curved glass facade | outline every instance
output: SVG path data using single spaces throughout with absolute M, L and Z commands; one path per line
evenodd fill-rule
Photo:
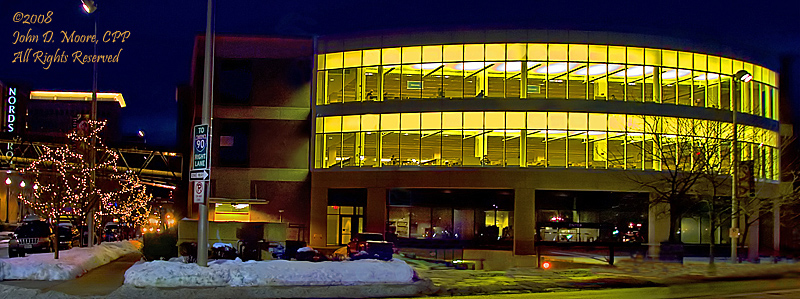
M 395 113 L 316 117 L 315 168 L 410 167 L 534 167 L 651 170 L 692 169 L 697 158 L 719 160 L 713 165 L 726 173 L 731 157 L 729 153 L 732 128 L 730 123 L 698 119 L 602 113 L 487 111 L 483 112 L 443 112 Z M 777 132 L 751 126 L 738 125 L 741 160 L 753 160 L 758 178 L 778 180 Z
M 434 99 L 486 98 L 509 99 L 562 99 L 646 102 L 703 107 L 728 110 L 736 106 L 740 112 L 777 120 L 778 116 L 777 74 L 760 66 L 734 59 L 698 53 L 651 48 L 578 44 L 533 43 L 494 43 L 490 44 L 454 44 L 399 47 L 319 54 L 317 60 L 316 105 L 353 102 Z M 746 70 L 754 76 L 751 82 L 733 84 L 732 75 L 739 70 Z

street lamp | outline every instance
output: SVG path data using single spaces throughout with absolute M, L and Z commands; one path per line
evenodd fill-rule
M 91 114 L 90 121 L 97 121 L 97 61 L 95 60 L 93 64 L 93 86 L 92 91 Z M 94 169 L 95 167 L 95 157 L 96 153 L 95 149 L 96 139 L 93 134 L 90 142 L 89 161 L 89 166 L 91 170 L 90 181 L 90 190 L 94 191 L 96 174 Z M 88 246 L 93 248 L 94 240 L 94 197 L 92 197 L 90 201 L 89 214 L 87 218 L 88 236 Z M 96 1 L 92 0 L 81 0 L 83 10 L 88 14 L 92 14 L 94 17 L 94 33 L 95 39 L 97 38 L 98 16 L 97 14 L 93 14 L 97 9 Z M 95 42 L 93 46 L 93 52 L 95 58 L 97 55 L 97 42 Z
M 729 234 L 731 238 L 731 263 L 738 263 L 738 229 L 739 225 L 738 220 L 738 202 L 736 198 L 738 185 L 737 183 L 738 161 L 739 157 L 737 143 L 738 139 L 737 120 L 738 107 L 737 103 L 741 102 L 742 96 L 740 91 L 738 102 L 735 96 L 737 88 L 738 82 L 748 83 L 753 77 L 750 73 L 744 70 L 740 70 L 734 75 L 733 84 L 733 100 L 731 104 L 733 133 L 732 148 L 732 152 L 731 189 L 731 230 Z

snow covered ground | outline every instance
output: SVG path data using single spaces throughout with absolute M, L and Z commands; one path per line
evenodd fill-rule
M 141 241 L 105 242 L 92 248 L 82 247 L 59 252 L 59 259 L 54 259 L 54 253 L 46 253 L 30 254 L 25 257 L 5 259 L 0 260 L 0 280 L 68 280 L 76 278 L 90 270 L 108 263 L 126 254 L 138 251 L 142 245 Z
M 245 261 L 238 260 L 218 260 L 209 262 L 209 267 L 201 267 L 194 263 L 188 264 L 177 260 L 165 261 L 139 262 L 125 272 L 125 284 L 140 287 L 209 287 L 232 286 L 290 286 L 294 285 L 319 286 L 382 284 L 410 284 L 414 282 L 415 271 L 402 260 L 396 259 L 389 261 L 372 260 L 312 262 L 279 260 L 265 261 Z

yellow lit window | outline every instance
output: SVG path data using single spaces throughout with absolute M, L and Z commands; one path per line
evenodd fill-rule
M 360 131 L 360 116 L 358 115 L 348 115 L 341 118 L 343 118 L 342 130 L 344 132 L 351 132 Z
M 617 46 L 609 46 L 608 49 L 609 53 L 608 54 L 608 59 L 610 63 L 618 63 L 622 64 L 626 63 L 626 54 L 625 47 Z
M 505 112 L 485 112 L 485 129 L 505 129 Z
M 421 61 L 421 47 L 417 46 L 415 47 L 403 47 L 402 50 L 402 63 L 405 64 L 416 63 L 420 63 Z
M 422 114 L 422 130 L 437 130 L 441 129 L 442 125 L 442 112 L 427 112 Z
M 628 47 L 627 50 L 627 63 L 630 64 L 643 64 L 644 62 L 644 50 L 643 48 L 633 47 Z
M 464 112 L 464 123 L 463 128 L 466 129 L 482 129 L 483 127 L 483 112 Z
M 464 61 L 463 56 L 463 45 L 446 45 L 442 48 L 444 48 L 443 52 L 444 56 L 443 58 L 445 62 L 459 62 Z
M 677 53 L 676 51 L 668 50 L 662 50 L 662 62 L 663 66 L 672 68 L 677 67 L 678 63 Z
M 442 112 L 442 129 L 461 129 L 465 126 L 462 125 L 462 112 Z
M 589 114 L 589 130 L 594 131 L 606 131 L 607 129 L 607 115 L 605 114 L 604 114 L 593 113 Z
M 326 60 L 325 65 L 326 69 L 338 69 L 343 67 L 343 65 L 344 57 L 342 52 L 337 52 L 339 53 L 331 53 L 324 55 L 326 56 Z
M 506 59 L 509 60 L 525 60 L 526 58 L 527 51 L 526 44 L 507 44 L 507 50 L 506 48 L 507 54 Z
M 584 62 L 588 60 L 588 55 L 589 55 L 588 51 L 588 46 L 583 44 L 570 44 L 569 47 L 569 60 L 572 61 L 577 61 Z
M 587 130 L 588 128 L 588 114 L 584 113 L 570 112 L 568 116 L 569 116 L 569 129 L 572 130 Z
M 549 60 L 554 61 L 567 61 L 567 45 L 565 44 L 549 44 L 548 49 L 548 56 Z
M 381 50 L 379 49 L 375 49 L 371 50 L 364 50 L 363 53 L 363 65 L 368 66 L 375 65 L 379 65 L 381 62 Z
M 464 61 L 484 61 L 484 44 L 469 44 L 464 46 Z
M 624 132 L 626 128 L 626 118 L 624 114 L 609 114 L 608 117 L 609 117 L 608 122 L 609 127 L 608 129 L 609 131 L 613 131 Z
M 422 49 L 423 53 L 422 62 L 424 63 L 437 62 L 441 62 L 443 57 L 442 46 L 437 45 L 435 46 L 424 46 Z
M 382 63 L 383 65 L 387 65 L 400 64 L 401 60 L 401 52 L 400 48 L 387 48 L 382 50 Z
M 608 60 L 608 48 L 607 46 L 597 45 L 590 45 L 589 48 L 589 61 L 591 62 L 595 62 L 606 63 Z
M 692 53 L 688 52 L 686 52 L 680 51 L 678 57 L 678 64 L 680 68 L 687 69 L 692 69 L 693 67 L 693 57 Z
M 361 116 L 361 125 L 362 131 L 377 131 L 379 130 L 380 116 L 379 114 L 367 114 Z
M 528 44 L 528 57 L 526 57 L 530 60 L 547 60 L 547 44 Z
M 647 48 L 649 49 L 645 49 L 645 64 L 653 66 L 660 66 L 661 64 L 661 50 L 659 49 L 653 49 Z
M 527 129 L 547 129 L 547 112 L 527 112 Z
M 398 113 L 394 113 L 392 114 L 382 114 L 381 117 L 381 131 L 392 131 L 399 130 L 400 128 L 400 114 Z
M 347 68 L 352 67 L 356 67 L 361 65 L 361 51 L 350 51 L 344 53 L 344 67 Z
M 505 44 L 485 44 L 485 60 L 490 61 L 502 61 L 506 59 L 505 55 L 506 51 L 505 48 Z
M 548 129 L 565 130 L 567 129 L 567 113 L 563 112 L 551 112 L 549 113 L 548 114 Z
M 525 112 L 507 112 L 506 115 L 506 125 L 508 129 L 525 129 L 526 122 L 525 118 L 526 118 Z
M 707 61 L 707 55 L 703 54 L 694 53 L 694 69 L 697 70 L 702 71 L 706 71 L 708 70 Z
M 325 117 L 325 123 L 324 128 L 325 132 L 329 133 L 336 132 L 341 132 L 341 116 L 327 116 L 329 117 Z
M 402 113 L 401 116 L 401 130 L 419 130 L 420 128 L 420 113 Z

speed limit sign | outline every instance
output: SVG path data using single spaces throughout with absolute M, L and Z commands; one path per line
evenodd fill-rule
M 201 204 L 205 203 L 205 194 L 206 196 L 205 187 L 206 181 L 194 181 L 193 194 L 193 202 L 196 203 Z

